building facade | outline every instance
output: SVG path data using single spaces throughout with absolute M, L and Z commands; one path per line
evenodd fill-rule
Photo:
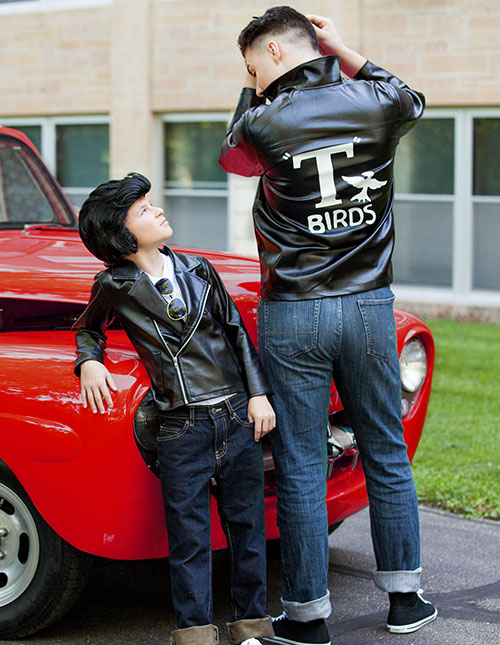
M 31 137 L 77 208 L 96 183 L 136 170 L 152 178 L 155 200 L 165 206 L 178 244 L 255 254 L 251 209 L 256 180 L 227 176 L 217 164 L 219 147 L 244 77 L 243 61 L 235 43 L 238 33 L 249 20 L 273 4 L 261 0 L 239 3 L 219 0 L 0 0 L 0 60 L 4 61 L 0 84 L 0 123 L 22 129 Z M 425 94 L 427 101 L 425 117 L 401 143 L 396 163 L 396 247 L 394 255 L 395 291 L 399 300 L 434 303 L 444 306 L 500 309 L 500 255 L 496 246 L 500 233 L 500 6 L 499 0 L 357 0 L 343 1 L 297 0 L 292 6 L 303 12 L 333 17 L 346 43 Z

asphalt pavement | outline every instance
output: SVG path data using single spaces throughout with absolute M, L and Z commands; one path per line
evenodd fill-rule
M 500 645 L 500 522 L 469 520 L 421 507 L 422 560 L 424 596 L 435 603 L 439 610 L 438 619 L 412 635 L 390 635 L 384 628 L 387 611 L 387 596 L 372 584 L 371 575 L 374 565 L 369 531 L 368 512 L 363 511 L 345 521 L 330 537 L 331 546 L 329 584 L 334 610 L 327 622 L 332 638 L 332 645 L 370 645 L 374 643 L 390 643 L 399 645 Z M 58 622 L 32 638 L 19 641 L 37 645 L 61 644 L 76 645 L 92 644 L 121 645 L 167 645 L 169 631 L 175 627 L 169 592 L 168 563 L 164 560 L 137 562 L 106 562 L 96 566 L 85 592 L 74 609 Z M 230 618 L 228 598 L 228 570 L 224 551 L 214 557 L 214 620 L 221 629 L 221 645 L 229 645 L 224 622 Z M 278 551 L 275 544 L 269 551 L 268 566 L 269 574 L 268 607 L 272 616 L 280 613 L 280 569 Z

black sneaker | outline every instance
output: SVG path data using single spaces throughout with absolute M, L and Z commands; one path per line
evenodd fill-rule
M 264 640 L 270 643 L 278 643 L 284 645 L 331 645 L 331 641 L 328 632 L 324 619 L 319 619 L 306 622 L 302 622 L 291 620 L 284 613 L 279 616 L 271 619 L 275 634 L 273 638 L 266 637 Z
M 389 632 L 402 634 L 414 632 L 418 630 L 425 625 L 433 621 L 436 617 L 438 612 L 434 605 L 422 597 L 423 590 L 421 588 L 416 594 L 417 597 L 414 605 L 410 606 L 391 604 L 387 622 L 387 628 Z

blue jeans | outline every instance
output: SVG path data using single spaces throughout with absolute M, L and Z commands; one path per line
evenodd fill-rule
M 363 466 L 370 505 L 371 530 L 377 568 L 374 573 L 375 583 L 385 591 L 408 592 L 418 590 L 421 570 L 419 564 L 419 527 L 417 499 L 401 423 L 401 387 L 392 291 L 387 287 L 361 293 L 299 301 L 261 301 L 259 307 L 259 354 L 274 391 L 273 403 L 277 416 L 277 428 L 270 435 L 278 486 L 278 522 L 281 536 L 283 579 L 283 603 L 290 618 L 304 621 L 327 617 L 331 611 L 327 585 L 328 559 L 327 511 L 325 502 L 326 484 L 326 439 L 330 387 L 333 377 L 357 441 Z
M 160 413 L 160 426 L 157 443 L 168 535 L 172 598 L 178 627 L 182 628 L 212 624 L 212 567 L 210 501 L 211 491 L 216 496 L 221 523 L 227 539 L 230 560 L 231 578 L 230 596 L 233 621 L 248 618 L 260 618 L 266 616 L 266 566 L 262 447 L 253 440 L 254 428 L 247 418 L 247 394 L 239 394 L 224 402 L 210 407 L 184 407 Z M 215 478 L 216 486 L 211 486 L 211 478 Z

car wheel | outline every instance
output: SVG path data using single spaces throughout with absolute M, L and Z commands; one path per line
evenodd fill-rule
M 0 638 L 20 638 L 30 635 L 55 621 L 73 606 L 87 582 L 92 562 L 91 557 L 73 548 L 56 534 L 41 517 L 18 481 L 9 470 L 0 463 Z

